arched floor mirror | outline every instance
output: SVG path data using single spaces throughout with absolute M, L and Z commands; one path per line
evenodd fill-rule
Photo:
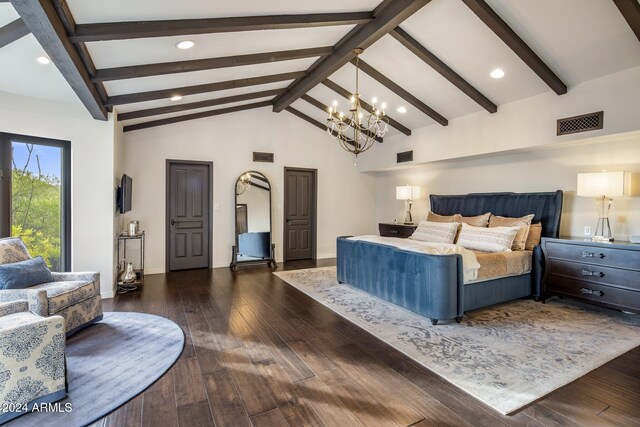
M 265 264 L 272 268 L 278 268 L 275 259 L 275 246 L 272 242 L 272 223 L 271 186 L 269 181 L 264 174 L 254 171 L 247 171 L 239 176 L 235 184 L 235 244 L 232 249 L 232 259 L 230 267 L 233 271 L 237 271 L 238 266 L 244 265 Z

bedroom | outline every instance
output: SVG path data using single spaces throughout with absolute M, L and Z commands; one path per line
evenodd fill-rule
M 213 109 L 197 109 L 122 121 L 110 113 L 106 121 L 93 119 L 81 99 L 53 64 L 41 65 L 34 58 L 47 54 L 63 69 L 33 35 L 25 35 L 0 48 L 2 67 L 0 94 L 0 132 L 71 141 L 71 271 L 100 271 L 103 308 L 167 315 L 204 342 L 194 343 L 200 349 L 219 345 L 211 335 L 192 333 L 226 314 L 220 307 L 193 313 L 189 299 L 206 289 L 226 302 L 232 290 L 255 311 L 268 310 L 263 301 L 280 306 L 263 288 L 293 305 L 273 318 L 275 331 L 293 315 L 327 334 L 324 322 L 342 330 L 333 339 L 343 344 L 320 360 L 369 360 L 361 365 L 373 369 L 381 360 L 394 370 L 382 369 L 375 380 L 366 371 L 342 384 L 329 374 L 345 370 L 345 364 L 301 382 L 311 384 L 301 390 L 319 394 L 305 397 L 315 414 L 321 411 L 361 422 L 387 389 L 379 384 L 382 377 L 415 393 L 410 401 L 387 406 L 395 424 L 418 423 L 432 402 L 435 421 L 465 424 L 492 423 L 522 424 L 533 419 L 545 425 L 557 416 L 564 424 L 624 424 L 625 417 L 637 417 L 637 371 L 630 367 L 639 356 L 635 349 L 599 372 L 617 374 L 610 383 L 592 375 L 511 416 L 504 416 L 447 382 L 395 354 L 315 301 L 299 296 L 262 266 L 240 268 L 236 276 L 228 276 L 234 240 L 234 181 L 246 171 L 261 171 L 272 185 L 272 235 L 279 269 L 314 267 L 315 261 L 284 263 L 285 167 L 317 170 L 317 265 L 335 264 L 337 236 L 377 234 L 379 222 L 404 221 L 405 204 L 396 198 L 396 186 L 419 185 L 422 196 L 413 202 L 414 222 L 424 219 L 429 209 L 428 195 L 504 192 L 565 192 L 559 235 L 584 237 L 586 226 L 594 232 L 598 214 L 592 198 L 576 196 L 578 174 L 606 170 L 640 173 L 640 106 L 640 41 L 633 27 L 612 0 L 589 2 L 574 0 L 560 7 L 548 0 L 538 7 L 501 1 L 487 1 L 569 89 L 566 94 L 559 95 L 473 12 L 466 1 L 433 0 L 422 5 L 398 24 L 498 107 L 492 114 L 390 35 L 381 35 L 360 58 L 448 119 L 446 127 L 360 69 L 363 99 L 369 103 L 374 95 L 389 104 L 388 115 L 412 131 L 409 137 L 392 125 L 383 142 L 358 156 L 357 162 L 324 132 L 287 111 L 276 113 L 266 107 L 123 132 L 123 126 Z M 97 69 L 332 46 L 349 32 L 352 24 L 209 34 L 191 34 L 85 42 Z M 211 243 L 208 249 L 213 271 L 166 274 L 167 207 L 166 190 L 167 159 L 213 162 Z M 362 0 L 346 2 L 328 1 L 302 6 L 288 0 L 267 6 L 255 1 L 212 6 L 195 1 L 181 8 L 164 1 L 154 7 L 117 2 L 107 8 L 95 2 L 67 1 L 71 14 L 79 24 L 132 21 L 372 11 L 381 2 Z M 167 410 L 166 420 L 201 416 L 213 420 L 217 415 L 205 381 L 233 370 L 205 369 L 198 362 L 198 349 L 190 348 L 160 383 L 109 416 L 116 424 L 129 417 L 147 422 L 154 412 L 142 408 L 160 406 L 159 391 L 174 387 L 182 400 Z M 318 56 L 270 63 L 104 81 L 109 97 L 307 70 Z M 114 239 L 135 219 L 146 233 L 145 270 L 147 277 L 141 291 L 114 297 L 118 265 Z M 191 95 L 176 101 L 165 99 L 113 106 L 117 114 L 287 88 L 293 80 Z M 615 198 L 610 219 L 616 242 L 640 233 L 640 197 Z M 557 119 L 604 111 L 604 128 L 557 137 Z M 226 380 L 237 399 L 239 419 L 280 416 L 282 404 L 261 412 L 247 411 L 240 379 Z M 133 178 L 132 210 L 123 215 L 115 213 L 115 189 L 124 173 Z M 274 351 L 271 335 L 258 324 L 248 325 L 256 350 Z M 354 91 L 355 67 L 347 63 L 329 76 L 349 91 Z M 322 84 L 307 92 L 328 106 L 335 98 L 343 109 L 349 102 Z M 301 98 L 290 105 L 324 125 L 327 114 Z M 0 2 L 1 28 L 20 17 L 9 2 Z M 196 375 L 201 372 L 198 392 L 187 393 L 178 375 Z M 285 353 L 301 365 L 314 362 L 297 354 L 312 354 L 301 345 Z M 252 162 L 253 152 L 274 153 L 274 163 Z M 413 162 L 397 164 L 397 153 L 413 150 Z M 182 51 L 174 46 L 181 40 L 195 40 L 195 47 Z M 319 347 L 327 335 L 296 341 Z M 505 76 L 495 80 L 488 73 L 502 67 Z M 369 345 L 375 357 L 371 361 L 361 354 Z M 298 324 L 297 337 L 313 332 Z M 324 386 L 345 399 L 331 400 Z M 255 378 L 268 374 L 250 365 Z M 352 390 L 357 400 L 346 399 L 343 390 Z M 186 296 L 172 292 L 186 283 Z M 228 105 L 235 106 L 268 99 L 272 96 Z M 343 410 L 351 405 L 362 405 L 365 410 Z

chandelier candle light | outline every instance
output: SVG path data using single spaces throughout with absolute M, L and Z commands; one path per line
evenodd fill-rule
M 369 112 L 362 108 L 360 99 L 359 86 L 359 70 L 358 66 L 359 60 L 359 55 L 364 51 L 360 48 L 355 50 L 356 56 L 356 81 L 355 92 L 350 99 L 351 107 L 347 115 L 338 110 L 338 104 L 335 100 L 328 110 L 327 131 L 332 137 L 338 140 L 342 148 L 356 156 L 372 147 L 376 137 L 382 137 L 388 132 L 388 119 L 386 116 L 386 104 L 382 103 L 378 107 L 376 98 L 372 98 L 372 105 L 373 111 Z

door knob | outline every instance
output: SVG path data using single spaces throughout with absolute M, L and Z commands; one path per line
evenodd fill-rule
M 175 219 L 173 217 L 170 221 L 170 222 L 171 225 L 175 225 L 176 223 Z

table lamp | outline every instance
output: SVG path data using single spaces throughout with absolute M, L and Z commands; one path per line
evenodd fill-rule
M 408 185 L 404 186 L 396 186 L 396 199 L 405 201 L 405 208 L 406 212 L 404 224 L 413 224 L 411 210 L 412 204 L 412 200 L 420 198 L 420 186 L 415 186 Z
M 592 241 L 613 242 L 614 240 L 611 230 L 609 218 L 610 209 L 613 202 L 612 197 L 629 195 L 629 178 L 623 171 L 613 172 L 608 172 L 605 171 L 596 173 L 579 173 L 577 176 L 577 195 L 587 197 L 595 197 L 598 205 L 599 216 L 594 235 Z

